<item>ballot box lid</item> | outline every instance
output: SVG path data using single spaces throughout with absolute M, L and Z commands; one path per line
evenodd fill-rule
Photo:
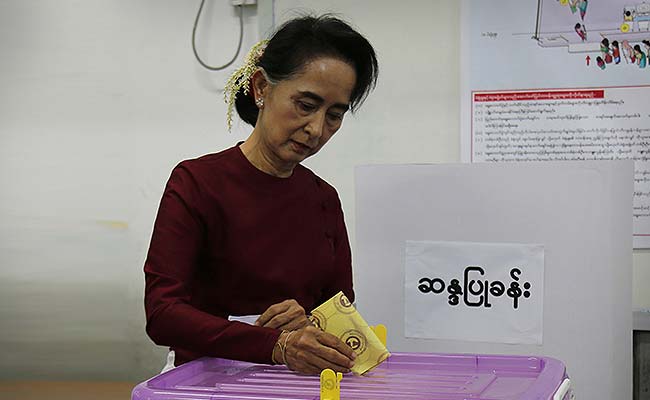
M 411 353 L 393 353 L 391 357 L 377 367 L 361 376 L 346 373 L 340 383 L 340 400 L 396 399 L 441 400 L 471 399 L 476 400 L 550 400 L 567 377 L 564 364 L 555 358 L 532 356 Z M 218 400 L 235 399 L 258 400 L 318 400 L 320 396 L 320 381 L 318 376 L 306 376 L 291 371 L 284 366 L 271 366 L 214 358 L 202 358 L 190 362 L 152 378 L 136 386 L 132 393 L 132 400 Z

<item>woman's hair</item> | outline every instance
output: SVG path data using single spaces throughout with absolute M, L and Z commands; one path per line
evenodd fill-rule
M 288 79 L 301 71 L 308 62 L 320 57 L 332 57 L 348 63 L 353 67 L 356 73 L 356 82 L 351 94 L 350 104 L 352 111 L 356 111 L 376 84 L 378 72 L 378 63 L 374 49 L 368 41 L 345 22 L 331 15 L 327 14 L 318 17 L 306 16 L 291 20 L 282 25 L 270 39 L 263 54 L 259 59 L 257 65 L 263 68 L 268 79 L 273 83 Z M 258 110 L 251 95 L 244 95 L 242 87 L 235 98 L 235 105 L 239 116 L 246 122 L 254 126 L 257 122 Z

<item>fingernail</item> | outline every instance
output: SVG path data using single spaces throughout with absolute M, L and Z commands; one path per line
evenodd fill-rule
M 356 360 L 357 356 L 357 354 L 353 352 L 352 355 L 352 360 Z

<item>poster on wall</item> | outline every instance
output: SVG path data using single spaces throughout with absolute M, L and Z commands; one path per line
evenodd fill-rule
M 544 246 L 535 244 L 417 241 L 407 241 L 405 245 L 404 312 L 406 338 L 443 339 L 515 344 L 542 344 L 542 326 L 544 291 Z
M 495 8 L 495 1 L 463 0 L 461 22 L 461 157 L 464 162 L 561 161 L 633 159 L 635 164 L 633 203 L 633 240 L 635 248 L 650 248 L 650 0 L 500 0 Z

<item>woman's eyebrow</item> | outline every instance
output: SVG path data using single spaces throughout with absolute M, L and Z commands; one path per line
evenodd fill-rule
M 308 91 L 298 91 L 298 93 L 302 96 L 309 98 L 317 102 L 322 103 L 324 102 L 324 99 L 320 96 L 315 93 Z M 349 104 L 340 103 L 336 103 L 332 107 L 341 108 L 345 113 L 349 108 Z

